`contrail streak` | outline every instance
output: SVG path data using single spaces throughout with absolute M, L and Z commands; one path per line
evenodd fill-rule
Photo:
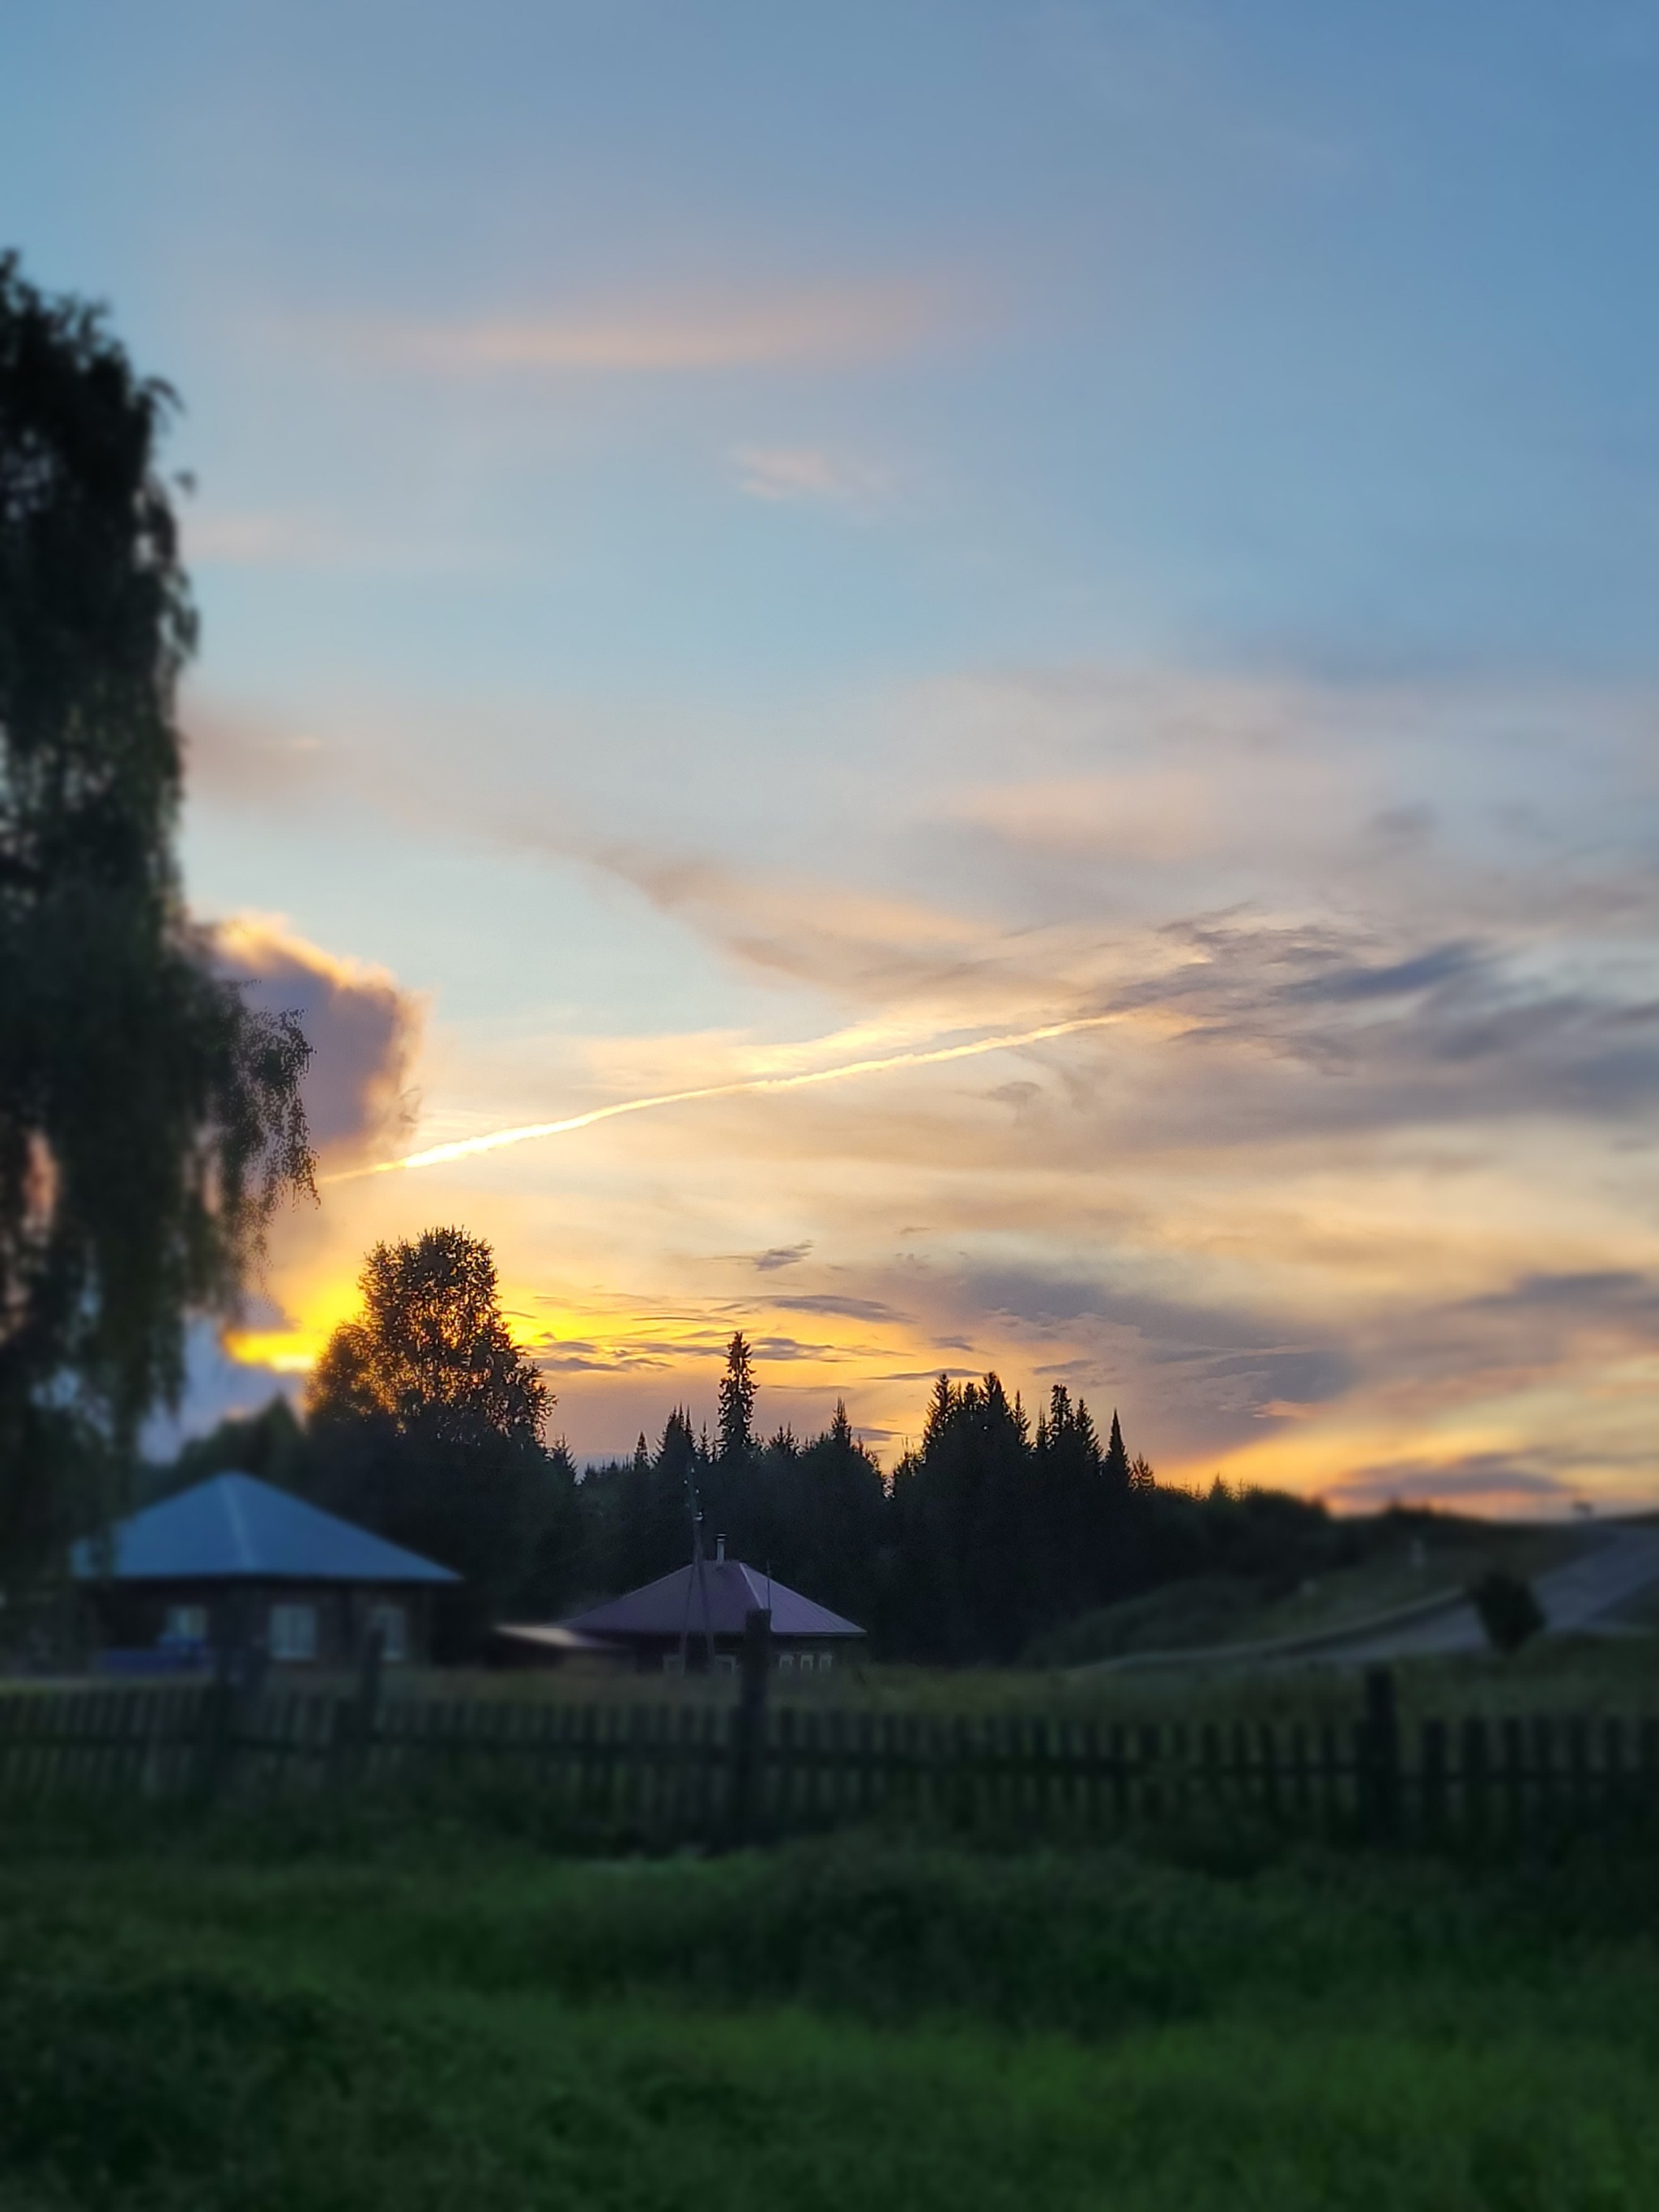
M 864 1059 L 792 1074 L 750 1077 L 620 1101 L 560 1120 L 517 1126 L 427 1148 L 399 1158 L 327 1178 L 340 1181 L 431 1167 L 532 1141 L 572 1133 L 614 1118 L 718 1097 L 793 1090 L 886 1072 L 964 1060 L 1108 1025 L 1124 1018 L 1116 1012 L 1061 1019 L 1018 1032 L 1001 1034 L 966 1042 Z

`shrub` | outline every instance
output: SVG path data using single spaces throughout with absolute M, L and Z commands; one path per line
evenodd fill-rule
M 1492 1648 L 1506 1656 L 1515 1651 L 1546 1626 L 1545 1615 L 1529 1583 L 1520 1578 L 1493 1568 L 1472 1587 L 1469 1593 Z

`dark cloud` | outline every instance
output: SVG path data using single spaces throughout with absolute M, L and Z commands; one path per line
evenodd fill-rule
M 249 1002 L 270 1012 L 294 1011 L 313 1051 L 303 1088 L 313 1144 L 335 1165 L 404 1133 L 412 1118 L 412 1102 L 405 1088 L 420 1030 L 419 1004 L 384 972 L 359 963 L 339 960 L 260 917 L 244 917 L 220 926 L 215 933 L 216 953 L 222 971 L 242 986 Z
M 771 1306 L 779 1310 L 875 1321 L 896 1319 L 893 1308 L 878 1301 L 826 1293 L 778 1297 L 768 1301 Z
M 807 1257 L 812 1248 L 811 1240 L 792 1245 L 775 1247 L 754 1255 L 752 1263 L 758 1272 L 768 1273 L 781 1270 L 797 1264 Z
M 658 1351 L 571 1340 L 560 1343 L 556 1348 L 534 1353 L 534 1364 L 547 1373 L 608 1373 L 662 1370 L 674 1364 L 672 1358 Z
M 1434 809 L 1426 804 L 1407 804 L 1383 808 L 1372 816 L 1366 827 L 1374 836 L 1396 847 L 1419 844 L 1426 841 L 1434 832 L 1436 819 Z
M 1468 973 L 1476 963 L 1476 955 L 1468 945 L 1449 945 L 1431 949 L 1410 958 L 1382 966 L 1365 968 L 1335 968 L 1292 987 L 1292 994 L 1304 999 L 1347 1001 L 1405 996 L 1428 990 Z
M 1010 1107 L 1017 1116 L 1027 1111 L 1042 1095 L 1042 1086 L 1035 1082 L 1025 1080 L 1013 1080 L 992 1088 L 984 1094 L 988 1099 Z
M 1261 1418 L 1277 1405 L 1322 1403 L 1340 1396 L 1355 1380 L 1355 1366 L 1346 1348 L 1333 1339 L 1309 1341 L 1306 1331 L 1288 1332 L 1271 1316 L 1169 1299 L 1097 1281 L 1042 1276 L 1030 1270 L 975 1270 L 954 1285 L 956 1295 L 973 1310 L 1004 1316 L 1036 1334 L 1092 1322 L 1130 1339 L 1136 1362 L 1185 1373 L 1159 1386 L 1170 1393 L 1223 1399 L 1231 1408 Z
M 1508 1287 L 1464 1302 L 1465 1310 L 1478 1312 L 1536 1311 L 1549 1314 L 1612 1314 L 1617 1316 L 1659 1311 L 1659 1285 L 1637 1270 L 1607 1270 L 1529 1274 Z
M 1327 1494 L 1332 1503 L 1358 1510 L 1370 1510 L 1391 1503 L 1430 1504 L 1442 1502 L 1523 1498 L 1548 1502 L 1568 1502 L 1577 1494 L 1572 1483 L 1510 1455 L 1494 1452 L 1471 1454 L 1440 1465 L 1412 1459 L 1377 1463 L 1352 1471 L 1330 1486 Z
M 1364 934 L 1200 919 L 1170 927 L 1164 935 L 1200 956 L 1119 993 L 1117 1003 L 1141 1012 L 1164 1010 L 1184 1019 L 1177 1049 L 1213 1064 L 1208 1082 L 1176 1075 L 1149 1096 L 1164 1138 L 1245 1139 L 1503 1121 L 1543 1113 L 1579 1122 L 1624 1122 L 1659 1105 L 1659 1016 L 1648 1002 L 1553 979 L 1497 941 L 1457 940 L 1381 961 Z

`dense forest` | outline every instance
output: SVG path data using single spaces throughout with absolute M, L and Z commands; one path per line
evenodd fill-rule
M 1204 1498 L 1160 1485 L 1144 1456 L 1132 1459 L 1115 1411 L 1102 1435 L 1086 1405 L 1057 1383 L 1035 1420 L 996 1377 L 937 1381 L 919 1442 L 886 1475 L 854 1434 L 843 1406 L 822 1435 L 755 1434 L 756 1372 L 742 1334 L 731 1340 L 712 1431 L 684 1407 L 670 1411 L 654 1445 L 642 1433 L 632 1456 L 579 1471 L 564 1445 L 543 1441 L 551 1397 L 501 1323 L 489 1247 L 447 1229 L 374 1252 L 364 1273 L 364 1315 L 337 1333 L 314 1375 L 304 1423 L 280 1400 L 251 1420 L 228 1422 L 150 1475 L 151 1490 L 175 1487 L 231 1464 L 293 1489 L 457 1569 L 466 1579 L 439 1627 L 443 1656 L 471 1656 L 493 1620 L 550 1619 L 674 1570 L 690 1557 L 693 1499 L 711 1540 L 866 1626 L 878 1656 L 950 1664 L 1008 1662 L 1061 1650 L 1067 1625 L 1170 1578 L 1218 1574 L 1247 1575 L 1269 1592 L 1337 1561 L 1350 1539 L 1321 1507 L 1280 1493 L 1213 1489 Z

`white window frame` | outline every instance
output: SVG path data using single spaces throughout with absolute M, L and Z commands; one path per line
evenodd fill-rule
M 833 1655 L 828 1651 L 818 1654 L 817 1664 L 818 1672 L 829 1671 L 833 1667 Z
M 663 1654 L 662 1668 L 665 1674 L 680 1676 L 685 1674 L 685 1666 L 683 1656 L 678 1651 L 667 1651 Z
M 183 1603 L 167 1606 L 161 1640 L 168 1643 L 205 1642 L 208 1635 L 208 1607 L 202 1603 Z
M 811 1652 L 803 1651 L 798 1654 L 798 1666 L 800 1672 L 813 1672 L 816 1664 L 814 1656 Z
M 715 1671 L 721 1674 L 735 1674 L 738 1670 L 738 1660 L 735 1655 L 728 1653 L 717 1653 L 714 1659 Z
M 273 1661 L 303 1662 L 316 1660 L 318 1643 L 318 1608 L 314 1603 L 286 1601 L 270 1606 L 268 1620 L 268 1652 Z
M 777 1665 L 779 1671 L 793 1671 L 794 1664 L 794 1654 L 786 1650 L 780 1653 L 777 1659 Z
M 408 1607 L 394 1601 L 379 1601 L 371 1607 L 368 1617 L 368 1631 L 380 1630 L 382 1638 L 381 1658 L 386 1664 L 395 1664 L 404 1662 L 408 1656 Z

